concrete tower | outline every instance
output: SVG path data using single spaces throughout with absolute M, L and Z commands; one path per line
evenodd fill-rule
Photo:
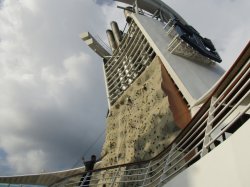
M 107 117 L 107 132 L 102 154 L 103 158 L 102 162 L 102 166 L 121 164 L 149 159 L 157 155 L 167 147 L 176 136 L 180 130 L 186 126 L 201 105 L 206 94 L 224 73 L 222 68 L 218 64 L 221 60 L 212 43 L 209 39 L 203 37 L 178 14 L 164 3 L 158 0 L 152 0 L 131 1 L 119 0 L 130 5 L 124 8 L 125 17 L 129 27 L 127 33 L 121 33 L 116 22 L 111 23 L 112 30 L 106 30 L 112 53 L 109 58 L 104 57 L 104 69 L 109 107 L 109 113 Z

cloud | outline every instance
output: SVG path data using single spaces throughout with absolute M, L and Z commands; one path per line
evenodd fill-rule
M 92 2 L 76 1 L 72 3 L 66 0 L 54 1 L 20 1 L 10 0 L 5 3 L 0 13 L 0 35 L 2 39 L 0 46 L 0 89 L 4 91 L 0 92 L 0 126 L 1 130 L 0 143 L 0 148 L 6 155 L 1 161 L 1 166 L 0 175 L 11 174 L 19 174 L 40 172 L 42 170 L 50 171 L 65 168 L 70 168 L 89 146 L 105 128 L 105 117 L 107 110 L 107 106 L 102 67 L 102 60 L 94 55 L 90 56 L 93 52 L 78 38 L 81 32 L 98 29 L 105 26 L 105 15 L 99 10 L 97 16 L 89 21 L 89 15 L 93 9 L 101 9 Z M 104 137 L 103 135 L 101 141 L 88 153 L 87 157 L 93 153 L 99 154 Z
M 0 0 L 0 10 L 2 8 L 4 1 L 5 0 Z
M 95 0 L 96 3 L 100 5 L 110 5 L 114 3 L 114 1 L 112 0 Z

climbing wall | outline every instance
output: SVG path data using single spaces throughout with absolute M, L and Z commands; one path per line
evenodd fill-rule
M 162 77 L 161 76 L 161 65 L 157 56 L 153 61 L 135 81 L 111 107 L 107 119 L 106 138 L 102 152 L 103 159 L 102 160 L 101 167 L 105 167 L 113 165 L 128 163 L 150 159 L 160 153 L 176 136 L 179 131 L 177 127 L 174 123 L 172 114 L 169 108 L 168 98 L 165 95 L 161 88 Z

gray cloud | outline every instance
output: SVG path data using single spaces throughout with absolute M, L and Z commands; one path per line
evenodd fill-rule
M 103 4 L 110 5 L 114 3 L 114 1 L 112 0 L 95 0 L 96 3 L 100 5 L 105 5 Z
M 0 0 L 0 10 L 2 8 L 4 1 L 5 0 Z
M 107 104 L 102 69 L 102 60 L 94 55 L 88 56 L 94 53 L 78 38 L 81 32 L 105 27 L 106 22 L 105 15 L 100 9 L 98 15 L 90 20 L 89 13 L 93 10 L 99 8 L 92 2 L 75 1 L 73 4 L 68 1 L 41 1 L 37 2 L 26 0 L 18 2 L 9 0 L 5 5 L 0 15 L 0 33 L 2 40 L 0 47 L 0 88 L 5 91 L 0 93 L 0 125 L 1 131 L 0 148 L 8 155 L 1 160 L 0 175 L 9 174 L 18 174 L 39 172 L 43 170 L 49 171 L 71 167 L 84 153 L 89 146 L 105 128 L 105 117 L 107 110 Z M 104 135 L 95 147 L 91 149 L 87 156 L 93 153 L 99 154 L 101 149 Z

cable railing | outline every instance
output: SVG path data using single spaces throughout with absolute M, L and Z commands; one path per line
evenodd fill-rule
M 102 40 L 100 36 L 96 34 L 94 37 L 99 44 L 109 53 L 112 54 L 112 51 L 110 47 L 107 43 Z
M 212 93 L 210 97 L 200 110 L 194 117 L 190 123 L 170 145 L 160 154 L 156 157 L 150 160 L 141 162 L 98 169 L 90 172 L 91 178 L 84 177 L 85 174 L 72 176 L 59 183 L 52 185 L 55 186 L 63 186 L 68 187 L 75 186 L 79 186 L 79 182 L 82 176 L 86 183 L 87 184 L 82 183 L 80 186 L 155 186 L 161 186 L 166 183 L 181 172 L 192 165 L 219 145 L 239 128 L 249 120 L 249 114 L 250 106 L 249 102 L 244 102 L 250 98 L 250 79 L 250 60 L 248 59 L 231 79 L 224 86 L 221 92 L 216 92 L 217 89 Z M 227 82 L 226 81 L 225 77 L 221 83 Z

